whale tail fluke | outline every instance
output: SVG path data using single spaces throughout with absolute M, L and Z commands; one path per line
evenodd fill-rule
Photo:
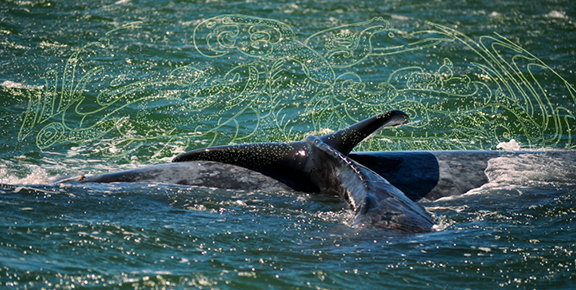
M 386 127 L 391 127 L 405 124 L 409 122 L 409 118 L 407 114 L 398 110 L 392 110 L 364 120 L 339 131 L 319 137 L 322 142 L 335 149 L 347 156 L 352 150 L 356 146 L 366 139 L 375 134 L 382 129 Z
M 301 150 L 303 141 L 298 142 L 282 143 L 264 143 L 220 146 L 190 151 L 179 155 L 174 158 L 171 162 L 181 162 L 201 160 L 211 160 L 243 166 L 250 167 L 250 163 L 257 163 L 260 165 L 268 160 L 277 160 L 279 156 L 284 156 Z M 383 128 L 405 124 L 410 120 L 407 114 L 398 110 L 393 110 L 370 118 L 357 123 L 336 132 L 319 137 L 322 142 L 332 147 L 346 156 L 357 145 Z
M 171 162 L 208 161 L 216 161 L 239 166 L 253 170 L 281 181 L 295 190 L 309 192 L 319 192 L 319 189 L 310 178 L 307 173 L 310 158 L 305 140 L 294 142 L 259 143 L 221 146 L 195 150 L 184 153 L 175 157 Z M 323 143 L 346 155 L 358 144 L 384 127 L 396 126 L 407 123 L 409 119 L 403 111 L 390 111 L 357 123 L 334 133 L 319 137 Z

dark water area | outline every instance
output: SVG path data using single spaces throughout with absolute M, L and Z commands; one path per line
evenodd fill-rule
M 491 287 L 543 287 L 570 289 L 573 277 L 573 252 L 574 186 L 559 189 L 485 190 L 478 194 L 447 200 L 420 203 L 436 216 L 439 231 L 417 235 L 396 235 L 349 228 L 352 215 L 343 205 L 327 197 L 303 196 L 299 193 L 247 193 L 169 186 L 117 186 L 102 186 L 62 188 L 38 187 L 3 193 L 2 243 L 3 284 L 23 287 L 37 287 L 110 286 L 168 288 L 244 288 L 306 288 L 385 287 L 421 287 L 429 285 L 435 288 L 454 287 L 476 288 Z
M 410 114 L 410 124 L 384 130 L 359 146 L 355 151 L 425 150 L 575 150 L 576 106 L 575 73 L 576 67 L 576 5 L 569 1 L 316 1 L 287 2 L 233 1 L 2 1 L 0 11 L 0 285 L 7 289 L 142 288 L 255 289 L 456 288 L 572 289 L 576 275 L 574 220 L 576 216 L 575 160 L 497 159 L 484 171 L 489 182 L 460 196 L 418 202 L 435 217 L 436 227 L 433 233 L 404 235 L 351 227 L 354 214 L 338 198 L 293 192 L 242 191 L 155 184 L 53 185 L 50 180 L 83 174 L 100 174 L 167 162 L 182 152 L 210 146 L 256 142 L 299 140 L 310 134 L 323 135 L 387 110 L 398 109 Z

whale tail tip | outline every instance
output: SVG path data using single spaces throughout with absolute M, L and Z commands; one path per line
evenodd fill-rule
M 385 127 L 391 127 L 405 124 L 409 122 L 409 116 L 401 110 L 392 110 L 359 122 L 346 128 L 324 136 L 319 137 L 323 142 L 345 155 L 349 154 L 352 150 L 356 146 Z

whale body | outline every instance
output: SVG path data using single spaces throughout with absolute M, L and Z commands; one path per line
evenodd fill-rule
M 265 182 L 281 188 L 284 186 L 297 191 L 335 195 L 347 202 L 356 214 L 355 225 L 362 227 L 370 226 L 397 231 L 414 233 L 431 231 L 434 222 L 427 212 L 379 174 L 348 157 L 351 150 L 358 144 L 384 127 L 406 124 L 410 118 L 402 111 L 390 111 L 365 120 L 339 131 L 319 137 L 311 136 L 295 142 L 255 143 L 206 148 L 192 151 L 176 156 L 170 164 L 152 166 L 138 169 L 101 175 L 68 179 L 59 181 L 66 183 L 152 182 L 206 186 L 237 189 L 251 189 L 255 185 Z M 233 177 L 248 173 L 248 178 L 243 180 Z M 276 181 L 270 183 L 269 177 Z
M 403 192 L 407 197 L 416 202 L 423 199 L 434 200 L 441 198 L 460 195 L 487 184 L 489 180 L 486 171 L 491 163 L 502 158 L 514 161 L 523 158 L 536 158 L 535 165 L 541 165 L 551 162 L 561 162 L 566 170 L 576 169 L 576 150 L 535 151 L 438 150 L 428 151 L 386 151 L 352 152 L 347 156 L 377 173 Z M 258 172 L 242 167 L 214 161 L 197 161 L 161 164 L 135 169 L 94 176 L 78 176 L 56 180 L 59 183 L 108 182 L 142 182 L 187 185 L 236 190 L 245 190 L 288 191 L 293 189 L 281 182 Z
M 94 176 L 84 176 L 65 179 L 57 181 L 63 183 L 96 183 L 129 182 L 161 183 L 210 187 L 239 190 L 297 191 L 335 195 L 347 202 L 356 214 L 355 225 L 376 227 L 412 233 L 431 231 L 433 222 L 428 213 L 415 203 L 422 199 L 434 200 L 443 197 L 459 195 L 490 182 L 486 171 L 494 161 L 504 159 L 507 164 L 516 160 L 539 158 L 540 164 L 562 160 L 563 164 L 576 164 L 576 155 L 574 151 L 439 151 L 350 152 L 356 145 L 384 127 L 401 125 L 408 122 L 408 117 L 401 111 L 391 111 L 371 118 L 334 133 L 319 137 L 310 136 L 298 142 L 254 143 L 206 148 L 192 151 L 176 156 L 171 163 Z

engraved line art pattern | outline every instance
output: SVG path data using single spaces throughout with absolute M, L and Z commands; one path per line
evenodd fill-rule
M 43 88 L 26 90 L 28 104 L 18 136 L 19 141 L 34 137 L 38 149 L 47 150 L 54 146 L 99 144 L 98 153 L 108 156 L 127 155 L 145 144 L 158 143 L 162 146 L 149 153 L 156 157 L 169 156 L 178 148 L 189 150 L 207 146 L 249 142 L 298 140 L 310 134 L 324 134 L 386 110 L 399 109 L 408 113 L 413 121 L 402 128 L 389 130 L 362 144 L 359 150 L 470 149 L 493 149 L 498 143 L 515 139 L 527 147 L 554 147 L 575 148 L 570 129 L 576 127 L 576 100 L 574 87 L 538 58 L 500 35 L 484 36 L 474 40 L 448 27 L 428 22 L 424 29 L 409 31 L 395 29 L 383 18 L 326 29 L 301 40 L 289 25 L 275 20 L 242 15 L 221 15 L 203 21 L 194 28 L 192 40 L 196 53 L 207 61 L 178 67 L 167 72 L 141 76 L 131 73 L 129 63 L 115 71 L 102 63 L 92 66 L 91 58 L 111 52 L 114 34 L 141 29 L 146 24 L 139 22 L 126 24 L 109 32 L 99 40 L 85 45 L 70 56 L 62 72 L 51 69 L 45 75 Z M 554 79 L 557 89 L 550 93 L 539 83 L 543 78 Z M 440 49 L 458 51 L 448 57 L 436 57 L 431 53 Z M 573 106 L 557 106 L 559 99 L 568 99 Z M 214 61 L 227 64 L 219 67 L 211 66 Z

